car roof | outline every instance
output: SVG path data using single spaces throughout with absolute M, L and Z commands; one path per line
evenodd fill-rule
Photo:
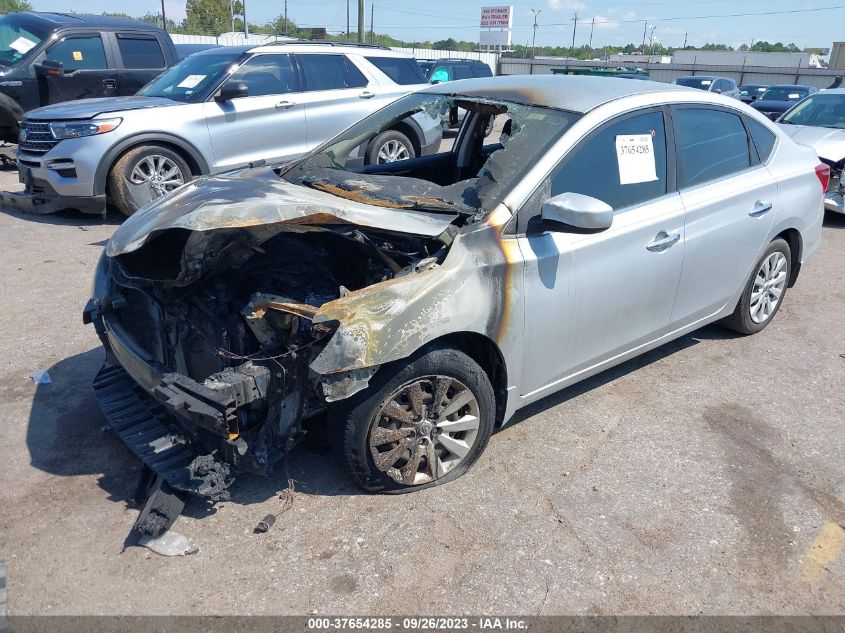
M 809 89 L 811 90 L 815 88 L 807 85 L 785 84 L 779 85 L 773 85 L 769 86 L 770 88 L 791 89 L 799 88 L 802 89 Z
M 137 20 L 126 18 L 87 14 L 48 12 L 28 12 L 23 14 L 41 23 L 51 23 L 54 27 L 65 26 L 82 26 L 94 24 L 101 26 L 124 28 L 141 28 L 145 30 L 160 30 L 159 26 Z
M 682 76 L 675 79 L 695 79 L 708 80 L 724 78 L 720 76 L 714 75 L 691 75 L 687 76 Z
M 547 75 L 513 75 L 452 81 L 425 88 L 421 92 L 437 94 L 455 94 L 470 97 L 483 97 L 531 105 L 537 105 L 581 113 L 585 113 L 605 103 L 628 96 L 651 93 L 674 93 L 678 95 L 686 95 L 690 89 L 652 81 L 632 81 L 628 79 L 608 77 Z M 714 97 L 714 103 L 719 101 Z
M 341 53 L 353 53 L 366 56 L 391 57 L 413 59 L 409 54 L 392 50 L 386 47 L 375 45 L 327 42 L 304 40 L 289 40 L 291 41 L 272 42 L 256 46 L 246 47 L 247 51 L 252 53 L 265 52 L 277 53 L 292 52 Z

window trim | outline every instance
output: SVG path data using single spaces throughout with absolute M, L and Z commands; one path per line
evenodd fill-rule
M 540 180 L 528 196 L 524 199 L 519 208 L 508 221 L 503 231 L 503 236 L 509 237 L 519 237 L 527 234 L 519 230 L 520 224 L 525 226 L 536 214 L 523 220 L 519 219 L 526 213 L 526 205 L 532 202 L 539 191 L 558 169 L 561 169 L 580 147 L 600 133 L 607 127 L 614 124 L 636 116 L 658 112 L 662 114 L 666 139 L 666 192 L 657 197 L 642 201 L 628 206 L 613 210 L 614 216 L 638 209 L 643 205 L 663 200 L 678 193 L 677 189 L 674 132 L 669 104 L 644 106 L 615 116 L 602 122 L 583 135 L 551 168 Z
M 747 168 L 712 179 L 684 187 L 680 186 L 680 167 L 676 159 L 675 164 L 677 177 L 676 182 L 677 191 L 681 192 L 688 191 L 745 173 L 762 167 L 749 130 L 745 123 L 746 114 L 738 110 L 719 104 L 697 103 L 672 103 L 670 107 L 670 112 L 686 109 L 712 110 L 725 112 L 738 118 L 745 132 L 750 164 Z M 675 158 L 679 155 L 673 119 L 673 139 L 675 143 Z

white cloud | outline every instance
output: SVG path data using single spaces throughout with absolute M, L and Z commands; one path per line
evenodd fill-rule
M 553 10 L 557 10 L 578 11 L 586 9 L 586 4 L 578 0 L 548 0 L 548 7 Z
M 638 17 L 637 16 L 636 12 L 632 11 L 629 11 L 624 14 L 623 18 L 626 20 L 634 20 Z
M 186 7 L 185 2 L 178 0 L 165 0 L 164 4 L 167 18 L 176 22 L 181 22 L 186 16 Z
M 595 15 L 595 28 L 602 30 L 613 30 L 618 28 L 619 24 L 616 22 L 605 17 L 600 15 Z

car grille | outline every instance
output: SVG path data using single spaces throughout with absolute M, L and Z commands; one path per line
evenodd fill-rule
M 55 147 L 60 142 L 53 138 L 48 123 L 37 122 L 24 120 L 21 126 L 22 137 L 25 130 L 26 134 L 26 140 L 19 140 L 19 149 L 25 152 L 35 154 L 45 154 Z

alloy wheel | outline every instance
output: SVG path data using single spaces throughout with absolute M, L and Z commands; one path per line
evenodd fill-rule
M 143 158 L 136 163 L 131 171 L 129 181 L 136 185 L 149 183 L 156 197 L 162 196 L 185 183 L 183 172 L 173 160 L 165 156 L 154 154 Z
M 751 292 L 749 311 L 752 321 L 759 324 L 768 320 L 775 311 L 782 297 L 787 281 L 787 262 L 786 257 L 781 251 L 774 251 L 764 259 L 756 275 Z
M 410 486 L 428 483 L 444 476 L 467 458 L 479 437 L 480 413 L 477 399 L 470 389 L 458 380 L 447 376 L 435 375 L 416 379 L 397 388 L 378 409 L 371 424 L 368 441 L 371 455 L 375 466 L 398 483 Z
M 410 158 L 410 154 L 407 147 L 404 144 L 397 140 L 388 140 L 380 148 L 377 155 L 377 160 L 379 164 L 389 163 Z

